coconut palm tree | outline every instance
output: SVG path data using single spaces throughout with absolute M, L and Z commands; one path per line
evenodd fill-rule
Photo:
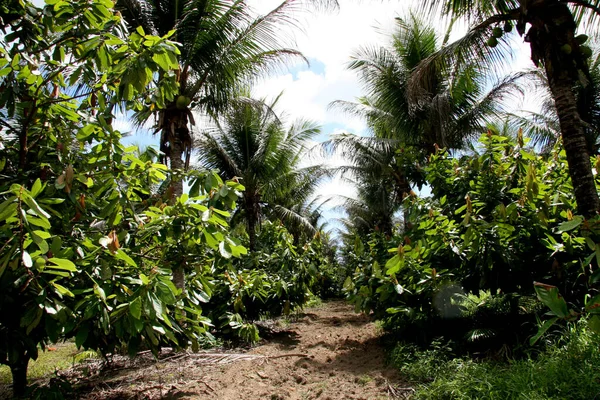
M 211 125 L 202 130 L 194 144 L 199 151 L 200 166 L 219 171 L 225 179 L 239 179 L 245 187 L 239 209 L 247 224 L 250 251 L 255 250 L 256 230 L 262 216 L 269 215 L 277 216 L 285 223 L 314 230 L 307 217 L 296 212 L 291 205 L 304 204 L 326 171 L 320 166 L 309 166 L 301 169 L 299 165 L 305 155 L 309 139 L 320 133 L 320 127 L 309 121 L 296 121 L 287 129 L 284 121 L 277 116 L 273 110 L 276 100 L 270 104 L 261 101 L 251 100 L 246 97 L 241 97 L 231 102 L 229 107 L 221 116 L 213 115 Z
M 388 46 L 360 48 L 353 56 L 348 68 L 357 72 L 367 94 L 359 103 L 335 102 L 334 106 L 365 117 L 378 136 L 398 139 L 405 145 L 411 145 L 433 154 L 437 146 L 452 149 L 462 148 L 466 142 L 484 132 L 487 124 L 503 111 L 502 102 L 506 97 L 519 92 L 516 82 L 520 76 L 516 75 L 502 80 L 487 91 L 488 83 L 477 63 L 464 64 L 457 68 L 432 70 L 427 83 L 421 89 L 419 102 L 409 102 L 407 91 L 412 71 L 425 60 L 438 52 L 447 45 L 451 26 L 444 37 L 439 37 L 434 27 L 415 14 L 411 14 L 406 18 L 396 18 L 397 25 Z
M 343 179 L 357 188 L 357 199 L 344 198 L 344 210 L 361 225 L 368 226 L 372 229 L 376 227 L 386 234 L 391 235 L 393 228 L 392 222 L 395 214 L 401 207 L 403 199 L 411 193 L 411 187 L 414 183 L 420 186 L 425 182 L 421 166 L 425 160 L 424 153 L 414 149 L 405 148 L 399 140 L 379 137 L 362 137 L 350 134 L 339 134 L 333 136 L 322 145 L 325 151 L 335 151 L 348 163 L 331 169 L 330 173 L 340 173 Z
M 442 147 L 453 149 L 463 148 L 470 138 L 482 133 L 493 119 L 503 111 L 501 100 L 519 90 L 515 83 L 517 75 L 501 81 L 489 91 L 485 91 L 485 81 L 481 72 L 475 65 L 468 65 L 452 71 L 438 70 L 422 93 L 421 101 L 416 105 L 408 102 L 407 89 L 411 73 L 415 67 L 439 50 L 439 46 L 447 43 L 450 27 L 444 38 L 440 38 L 433 27 L 414 14 L 405 19 L 396 18 L 397 24 L 389 45 L 384 47 L 365 47 L 356 52 L 348 68 L 358 72 L 367 94 L 357 102 L 336 101 L 332 105 L 351 114 L 364 117 L 374 137 L 366 138 L 348 135 L 336 136 L 326 143 L 326 148 L 337 149 L 350 164 L 337 169 L 345 174 L 349 173 L 363 186 L 368 187 L 373 182 L 381 182 L 387 189 L 374 197 L 365 194 L 360 201 L 363 207 L 371 207 L 385 230 L 391 231 L 390 221 L 406 196 L 411 192 L 412 185 L 425 183 L 420 166 L 425 163 L 427 155 L 435 153 L 437 148 Z M 382 203 L 369 205 L 368 199 Z M 353 208 L 357 208 L 355 204 L 348 204 Z M 357 221 L 369 219 L 360 217 Z
M 349 232 L 356 233 L 363 237 L 374 231 L 379 231 L 390 237 L 394 232 L 394 228 L 396 225 L 396 214 L 400 207 L 400 203 L 396 200 L 396 194 L 390 182 L 385 180 L 379 182 L 373 181 L 355 180 L 354 185 L 357 189 L 357 193 L 355 198 L 345 197 L 342 207 L 347 216 L 345 219 L 345 227 Z
M 119 0 L 117 4 L 122 10 L 124 18 L 132 28 L 142 27 L 145 32 L 162 36 L 172 34 L 171 39 L 181 43 L 181 53 L 178 60 L 180 68 L 175 72 L 179 88 L 178 95 L 165 105 L 150 98 L 149 105 L 137 113 L 136 119 L 140 125 L 154 117 L 154 133 L 160 134 L 160 149 L 164 156 L 163 161 L 170 164 L 172 170 L 188 169 L 193 143 L 191 127 L 196 124 L 191 110 L 204 114 L 209 113 L 214 114 L 225 109 L 241 84 L 247 84 L 258 77 L 286 64 L 291 59 L 304 59 L 298 51 L 284 46 L 289 42 L 280 27 L 296 23 L 292 15 L 306 5 L 294 0 L 284 0 L 270 12 L 258 17 L 243 0 Z M 183 191 L 183 182 L 175 178 L 170 185 L 173 199 L 181 195 Z M 181 289 L 184 285 L 183 268 L 176 268 L 173 272 L 175 285 Z M 329 5 L 335 1 L 321 0 L 314 3 Z
M 600 13 L 600 0 L 506 0 L 492 1 L 476 0 L 467 2 L 459 0 L 425 0 L 421 3 L 423 8 L 436 15 L 441 13 L 451 18 L 466 18 L 471 27 L 466 35 L 429 58 L 416 69 L 410 84 L 411 100 L 418 104 L 419 94 L 439 69 L 471 62 L 476 58 L 490 71 L 496 71 L 509 54 L 511 47 L 504 33 L 511 32 L 516 26 L 516 32 L 529 43 L 533 63 L 544 71 L 555 106 L 579 212 L 587 218 L 596 215 L 600 207 L 600 202 L 594 181 L 585 132 L 586 121 L 578 106 L 577 85 L 589 88 L 591 79 L 589 69 L 590 48 L 584 45 L 588 37 L 576 34 L 587 27 L 592 27 Z
M 181 43 L 180 66 L 176 73 L 180 93 L 168 104 L 152 104 L 138 113 L 137 118 L 142 123 L 155 114 L 155 132 L 160 134 L 160 148 L 173 169 L 183 169 L 188 167 L 192 146 L 191 126 L 195 124 L 192 110 L 204 113 L 214 113 L 225 108 L 239 84 L 285 64 L 291 58 L 302 57 L 298 51 L 283 47 L 286 38 L 280 36 L 278 26 L 291 22 L 291 14 L 299 7 L 292 1 L 286 1 L 264 16 L 256 17 L 244 1 L 196 0 L 183 1 L 173 0 L 122 0 L 120 6 L 124 8 L 124 17 L 132 27 L 141 26 L 145 31 L 162 36 L 174 31 L 172 39 Z M 182 193 L 182 182 L 174 184 L 175 197 Z

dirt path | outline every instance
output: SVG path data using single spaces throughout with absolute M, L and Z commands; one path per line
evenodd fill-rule
M 111 371 L 103 371 L 100 377 L 91 380 L 82 399 L 203 399 L 236 400 L 269 399 L 273 400 L 294 399 L 386 399 L 403 394 L 398 374 L 384 363 L 384 350 L 380 347 L 377 328 L 365 315 L 356 315 L 350 307 L 342 302 L 330 302 L 316 308 L 306 310 L 295 322 L 287 323 L 280 321 L 273 328 L 274 332 L 263 344 L 243 353 L 180 354 L 157 362 L 143 362 Z

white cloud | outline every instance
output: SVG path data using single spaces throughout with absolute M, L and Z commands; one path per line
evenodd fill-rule
M 336 100 L 354 101 L 361 93 L 361 88 L 355 73 L 345 68 L 354 50 L 363 45 L 381 42 L 381 31 L 389 32 L 394 22 L 394 17 L 408 7 L 404 4 L 392 1 L 371 2 L 367 4 L 353 0 L 339 0 L 340 6 L 338 10 L 330 11 L 307 11 L 297 15 L 302 32 L 295 31 L 296 47 L 310 60 L 324 66 L 324 72 L 302 71 L 295 77 L 290 73 L 266 79 L 257 86 L 254 91 L 260 96 L 275 95 L 284 90 L 279 107 L 293 118 L 305 118 L 314 120 L 322 124 L 339 124 L 351 132 L 362 133 L 367 126 L 359 119 L 328 108 L 329 103 Z M 248 3 L 260 13 L 266 13 L 278 4 L 278 0 L 249 0 Z

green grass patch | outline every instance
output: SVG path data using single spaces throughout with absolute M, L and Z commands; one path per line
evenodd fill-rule
M 99 357 L 94 351 L 79 351 L 74 343 L 68 342 L 66 343 L 61 343 L 49 346 L 54 350 L 40 351 L 38 359 L 30 361 L 28 371 L 28 379 L 31 380 L 46 377 L 54 373 L 55 371 L 69 368 L 85 359 Z M 4 365 L 0 365 L 0 383 L 7 384 L 12 383 L 12 378 L 10 368 Z
M 529 400 L 546 399 L 591 399 L 600 397 L 600 338 L 592 333 L 581 324 L 569 332 L 564 340 L 557 340 L 536 356 L 526 359 L 501 362 L 487 360 L 479 361 L 463 357 L 453 357 L 451 349 L 438 343 L 428 350 L 420 350 L 411 345 L 398 344 L 392 353 L 392 361 L 406 377 L 415 384 L 416 392 L 413 399 L 525 399 Z

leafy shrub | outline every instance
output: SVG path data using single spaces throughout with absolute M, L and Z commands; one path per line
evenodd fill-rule
M 455 340 L 474 343 L 480 339 L 495 337 L 496 344 L 523 342 L 526 337 L 535 334 L 535 312 L 540 309 L 530 305 L 534 298 L 533 281 L 541 281 L 556 285 L 570 298 L 582 299 L 596 279 L 597 266 L 591 266 L 595 252 L 591 256 L 587 247 L 596 252 L 595 241 L 573 213 L 575 206 L 564 151 L 557 147 L 550 155 L 542 157 L 527 149 L 520 135 L 514 140 L 490 132 L 481 137 L 478 147 L 481 153 L 455 158 L 442 151 L 430 157 L 426 172 L 432 195 L 428 198 L 407 197 L 404 204 L 407 229 L 402 234 L 389 240 L 381 237 L 369 243 L 371 250 L 368 256 L 355 256 L 353 274 L 347 281 L 346 291 L 358 310 L 373 311 L 375 315 L 386 320 L 385 326 L 405 338 L 411 337 L 425 343 L 442 334 Z M 456 302 L 456 296 L 481 293 L 486 290 L 490 295 L 489 299 L 470 311 Z M 382 260 L 381 247 L 388 247 L 390 254 Z M 507 329 L 509 323 L 519 329 Z
M 219 325 L 222 334 L 237 337 L 250 342 L 258 340 L 258 331 L 251 323 L 263 317 L 274 317 L 291 312 L 303 306 L 317 293 L 330 290 L 327 282 L 335 281 L 331 274 L 335 271 L 334 263 L 325 251 L 326 247 L 318 235 L 299 249 L 295 247 L 293 237 L 282 224 L 265 221 L 262 225 L 257 238 L 257 249 L 247 256 L 237 259 L 225 259 L 216 254 L 211 262 L 212 277 L 209 279 L 211 298 L 203 307 L 205 312 L 215 324 Z M 238 232 L 241 243 L 247 244 L 247 236 Z
M 3 124 L 0 133 L 0 242 L 0 363 L 11 366 L 16 396 L 25 391 L 27 365 L 48 343 L 73 336 L 78 346 L 99 350 L 105 355 L 126 347 L 131 354 L 143 347 L 155 352 L 166 344 L 178 347 L 197 346 L 206 336 L 209 322 L 199 305 L 209 296 L 204 272 L 206 254 L 217 251 L 224 257 L 239 256 L 246 251 L 228 235 L 227 217 L 244 186 L 236 182 L 224 182 L 212 172 L 183 173 L 170 171 L 156 160 L 158 152 L 150 150 L 142 153 L 121 143 L 121 135 L 112 125 L 118 107 L 124 113 L 140 109 L 145 101 L 153 107 L 172 101 L 178 89 L 176 76 L 178 47 L 166 37 L 147 35 L 141 29 L 128 33 L 111 2 L 74 2 L 49 3 L 43 11 L 26 2 L 14 4 L 23 9 L 11 35 L 2 37 L 0 114 Z M 190 179 L 190 194 L 175 199 L 169 191 L 161 192 L 156 189 L 180 179 Z M 171 283 L 172 268 L 182 266 L 188 274 L 187 290 L 182 292 Z

